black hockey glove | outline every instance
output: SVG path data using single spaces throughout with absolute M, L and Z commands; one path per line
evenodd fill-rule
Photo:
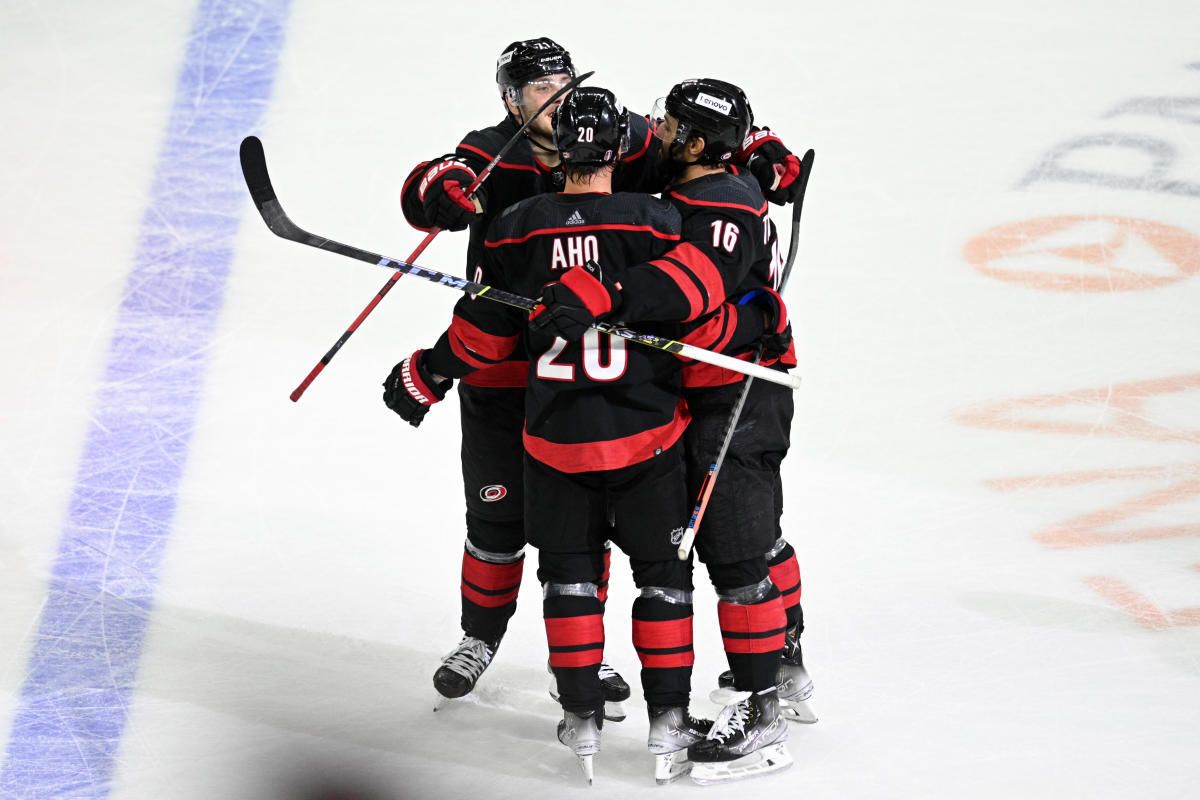
M 414 427 L 419 426 L 431 405 L 444 399 L 448 390 L 452 387 L 453 381 L 449 379 L 438 381 L 423 363 L 424 350 L 417 350 L 413 355 L 396 364 L 384 383 L 383 401 L 388 407 Z
M 605 280 L 601 266 L 590 259 L 584 267 L 573 267 L 564 274 L 559 282 L 551 283 L 543 288 L 540 306 L 533 311 L 530 317 L 530 326 L 533 330 L 557 336 L 571 342 L 579 340 L 590 327 L 602 316 L 616 311 L 621 306 L 620 283 Z
M 474 201 L 465 194 L 476 178 L 474 171 L 461 159 L 448 157 L 430 164 L 418 187 L 418 196 L 422 203 L 426 219 L 430 225 L 450 231 L 464 230 L 476 218 L 477 210 Z
M 748 134 L 739 153 L 740 158 L 758 182 L 765 198 L 774 203 L 781 205 L 793 202 L 798 198 L 801 186 L 798 180 L 801 169 L 801 161 L 785 147 L 779 137 L 766 128 Z
M 781 296 L 775 290 L 768 287 L 763 287 L 749 291 L 738 300 L 738 305 L 751 305 L 760 309 L 764 317 L 764 335 L 758 340 L 763 349 L 762 361 L 777 360 L 789 351 L 792 341 L 792 333 L 785 304 Z

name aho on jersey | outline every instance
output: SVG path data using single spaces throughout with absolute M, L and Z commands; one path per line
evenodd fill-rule
M 588 260 L 594 260 L 602 263 L 599 254 L 598 239 L 594 234 L 557 237 L 553 240 L 551 256 L 551 269 L 562 270 L 584 266 Z

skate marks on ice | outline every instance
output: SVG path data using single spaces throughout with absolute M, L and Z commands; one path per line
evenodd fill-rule
M 154 723 L 128 743 L 124 769 L 133 771 L 144 758 L 153 764 L 145 769 L 162 772 L 162 759 L 179 752 L 190 762 L 200 758 L 213 770 L 253 773 L 270 764 L 273 785 L 283 798 L 286 787 L 303 782 L 312 787 L 311 775 L 348 773 L 347 782 L 374 785 L 348 765 L 362 761 L 373 774 L 404 772 L 404 794 L 384 793 L 383 797 L 426 797 L 452 790 L 511 782 L 516 796 L 539 796 L 545 792 L 584 786 L 575 757 L 556 740 L 555 729 L 562 710 L 547 696 L 545 668 L 512 664 L 513 652 L 493 663 L 475 691 L 462 698 L 444 701 L 434 713 L 431 677 L 442 653 L 264 623 L 166 605 L 155 610 L 137 692 L 144 702 L 170 705 L 171 724 Z M 597 788 L 622 786 L 622 792 L 654 788 L 653 759 L 646 749 L 644 709 L 638 702 L 625 722 L 605 724 L 601 751 L 595 758 Z M 197 745 L 214 735 L 196 728 L 213 714 L 232 719 L 235 742 L 224 735 L 218 747 Z M 345 796 L 374 800 L 377 793 L 367 788 Z M 180 740 L 163 745 L 160 736 Z

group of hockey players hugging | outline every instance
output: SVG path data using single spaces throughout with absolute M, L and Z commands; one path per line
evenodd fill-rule
M 575 754 L 590 784 L 603 723 L 623 720 L 630 687 L 604 660 L 604 614 L 612 543 L 628 556 L 637 593 L 632 609 L 632 633 L 649 720 L 648 744 L 660 784 L 689 773 L 697 783 L 713 783 L 788 767 L 788 721 L 815 722 L 808 700 L 813 688 L 801 660 L 800 574 L 793 548 L 781 536 L 781 462 L 787 451 L 794 403 L 789 387 L 753 380 L 694 545 L 718 596 L 718 618 L 729 667 L 711 698 L 723 707 L 714 721 L 689 714 L 693 651 L 692 558 L 678 558 L 680 536 L 740 396 L 745 375 L 599 332 L 593 325 L 608 322 L 749 360 L 783 371 L 796 364 L 786 309 L 777 291 L 782 265 L 767 202 L 794 203 L 803 193 L 802 164 L 769 129 L 756 127 L 743 90 L 722 80 L 702 79 L 678 82 L 647 117 L 627 112 L 611 92 L 581 83 L 560 94 L 577 77 L 569 52 L 548 38 L 513 42 L 499 57 L 496 76 L 507 116 L 497 125 L 468 133 L 451 154 L 417 164 L 403 186 L 405 219 L 422 231 L 469 229 L 468 269 L 476 282 L 539 300 L 533 312 L 467 295 L 456 304 L 452 321 L 432 348 L 418 350 L 395 366 L 383 385 L 386 405 L 415 427 L 458 379 L 467 529 L 461 572 L 463 640 L 443 661 L 432 679 L 441 697 L 469 694 L 495 654 L 516 606 L 526 544 L 536 547 L 553 694 L 564 710 L 556 735 Z M 489 173 L 484 169 L 515 136 L 515 142 Z

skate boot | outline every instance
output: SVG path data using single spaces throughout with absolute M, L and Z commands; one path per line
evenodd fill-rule
M 605 720 L 615 722 L 623 721 L 626 717 L 627 713 L 624 701 L 628 700 L 631 695 L 630 687 L 620 674 L 605 661 L 599 664 L 599 674 L 603 695 L 605 700 L 604 715 Z M 556 680 L 552 677 L 548 690 L 550 697 L 558 703 L 559 699 Z M 548 664 L 548 671 L 553 673 Z
M 691 778 L 698 784 L 710 784 L 760 775 L 786 768 L 793 761 L 786 747 L 788 732 L 787 724 L 780 713 L 777 691 L 773 688 L 756 693 L 716 689 L 712 696 L 713 701 L 726 703 L 705 739 L 688 747 L 688 757 L 692 764 Z
M 796 629 L 790 629 L 786 635 L 784 650 L 777 678 L 777 686 L 782 715 L 789 721 L 808 724 L 815 723 L 818 719 L 809 702 L 814 689 L 813 683 L 804 666 L 800 641 Z
M 649 706 L 649 733 L 647 743 L 648 748 L 655 757 L 655 780 L 660 785 L 669 783 L 690 771 L 691 765 L 687 758 L 687 748 L 705 738 L 712 727 L 712 721 L 692 717 L 685 706 Z
M 818 719 L 809 701 L 814 690 L 813 683 L 803 664 L 801 645 L 797 628 L 789 628 L 786 634 L 783 653 L 776 682 L 781 706 L 781 714 L 789 721 L 808 724 L 815 723 Z M 727 670 L 718 676 L 718 686 L 724 689 L 731 689 L 734 684 L 732 670 Z
M 631 690 L 629 685 L 618 672 L 602 659 L 599 669 L 599 675 L 605 700 L 604 718 L 609 721 L 619 722 L 625 719 L 627 714 L 625 704 L 631 695 Z
M 443 698 L 459 698 L 472 691 L 479 677 L 490 663 L 496 650 L 496 646 L 465 634 L 457 647 L 443 659 L 442 665 L 437 669 L 433 677 L 433 682 L 436 690 Z
M 579 760 L 580 768 L 589 786 L 593 785 L 594 777 L 593 757 L 600 749 L 600 732 L 604 718 L 595 711 L 590 711 L 583 715 L 564 710 L 564 718 L 558 723 L 557 734 L 559 741 L 570 748 Z

